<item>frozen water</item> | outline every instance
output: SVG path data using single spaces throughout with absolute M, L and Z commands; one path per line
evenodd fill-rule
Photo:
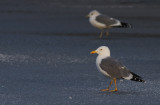
M 147 0 L 144 3 L 143 0 L 135 0 L 134 2 L 125 0 L 117 1 L 119 0 L 111 0 L 98 2 L 95 0 L 89 5 L 90 0 L 83 2 L 79 0 L 75 4 L 71 1 L 67 1 L 63 0 L 61 1 L 45 0 L 47 1 L 39 0 L 30 1 L 20 0 L 22 1 L 17 0 L 13 1 L 9 0 L 0 1 L 1 6 L 0 7 L 0 56 L 0 105 L 130 105 L 128 104 L 137 105 L 160 105 L 160 89 L 159 91 L 160 83 L 160 55 L 160 32 L 159 27 L 160 16 L 159 1 L 157 0 L 153 1 Z M 118 59 L 124 64 L 133 72 L 143 77 L 146 81 L 146 83 L 140 83 L 131 81 L 123 80 L 123 82 L 117 81 L 118 89 L 120 91 L 114 93 L 108 92 L 102 92 L 99 90 L 107 87 L 110 80 L 101 75 L 98 71 L 95 64 L 96 55 L 90 55 L 90 51 L 94 50 L 101 45 L 107 45 L 111 50 L 111 56 L 112 56 Z M 84 18 L 91 9 L 97 9 L 102 12 L 121 19 L 134 25 L 133 29 L 114 29 L 110 30 L 110 36 L 107 38 L 98 39 L 99 31 L 90 25 L 87 19 Z

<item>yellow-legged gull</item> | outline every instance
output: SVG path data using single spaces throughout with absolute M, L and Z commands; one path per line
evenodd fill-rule
M 101 13 L 96 10 L 91 11 L 87 16 L 88 18 L 89 16 L 89 21 L 91 24 L 92 25 L 97 28 L 101 30 L 100 37 L 101 38 L 103 34 L 103 30 L 105 29 L 109 30 L 108 29 L 112 28 L 113 27 L 118 27 L 127 28 L 131 28 L 131 25 L 127 23 L 121 22 L 120 20 L 110 17 L 106 15 L 101 14 Z M 109 32 L 107 31 L 106 34 L 108 37 L 109 33 Z
M 97 53 L 98 55 L 96 60 L 96 64 L 98 69 L 101 73 L 107 77 L 110 77 L 111 79 L 111 81 L 107 89 L 102 89 L 102 91 L 109 91 L 111 84 L 112 86 L 113 80 L 115 84 L 115 89 L 111 91 L 118 91 L 116 83 L 116 79 L 120 79 L 123 78 L 121 79 L 131 80 L 139 82 L 144 82 L 146 81 L 142 80 L 142 78 L 136 74 L 132 72 L 126 67 L 119 62 L 119 61 L 115 59 L 110 56 L 110 52 L 109 48 L 105 46 L 102 46 L 97 49 L 97 50 L 89 52 L 92 54 Z

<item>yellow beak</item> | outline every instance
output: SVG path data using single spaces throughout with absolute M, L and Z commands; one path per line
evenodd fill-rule
M 94 54 L 98 52 L 96 51 L 91 51 L 90 54 Z
M 89 15 L 87 15 L 86 18 L 89 18 Z

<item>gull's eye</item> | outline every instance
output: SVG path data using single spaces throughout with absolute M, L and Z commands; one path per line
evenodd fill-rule
M 102 51 L 102 49 L 99 50 Z
M 93 13 L 90 14 L 93 15 Z

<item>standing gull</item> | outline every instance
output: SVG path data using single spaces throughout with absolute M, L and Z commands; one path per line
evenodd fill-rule
M 112 28 L 113 27 L 118 27 L 127 28 L 131 28 L 131 25 L 127 23 L 121 22 L 120 20 L 110 17 L 106 15 L 101 14 L 101 13 L 96 10 L 91 11 L 87 16 L 88 18 L 89 16 L 89 21 L 91 24 L 92 25 L 97 28 L 101 30 L 100 37 L 101 38 L 103 34 L 103 30 L 105 29 L 109 30 L 108 29 Z M 108 37 L 109 33 L 109 32 L 107 31 L 106 34 Z
M 128 68 L 123 65 L 118 61 L 110 56 L 110 52 L 109 48 L 105 46 L 102 46 L 97 49 L 97 50 L 90 52 L 92 54 L 97 53 L 98 55 L 96 60 L 96 64 L 98 69 L 101 73 L 107 77 L 110 77 L 111 79 L 111 81 L 107 89 L 102 89 L 102 91 L 109 91 L 111 84 L 112 86 L 113 80 L 115 84 L 115 89 L 113 90 L 111 90 L 111 92 L 118 91 L 116 83 L 116 79 L 123 79 L 136 81 L 140 82 L 144 82 L 146 81 L 142 80 L 142 78 L 136 74 L 135 74 L 128 69 Z

